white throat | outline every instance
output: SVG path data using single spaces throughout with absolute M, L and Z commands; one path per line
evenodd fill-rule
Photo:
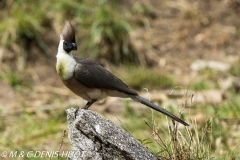
M 58 50 L 58 52 L 56 56 L 57 60 L 56 69 L 58 74 L 62 80 L 66 80 L 72 77 L 74 73 L 74 70 L 76 65 L 76 61 L 73 57 L 72 53 L 67 53 L 63 48 L 63 40 L 61 39 L 59 43 Z

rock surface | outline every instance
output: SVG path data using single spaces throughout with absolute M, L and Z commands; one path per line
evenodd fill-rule
M 124 160 L 124 159 L 131 160 L 153 160 L 158 159 L 150 152 L 129 134 L 120 128 L 96 113 L 89 110 L 79 109 L 75 119 L 75 113 L 76 109 L 71 108 L 66 110 L 67 114 L 68 126 L 69 133 L 68 138 L 72 147 L 72 154 L 69 154 L 68 157 L 69 160 L 75 160 L 79 159 L 84 160 L 89 159 L 94 160 L 109 159 L 109 160 L 113 159 Z

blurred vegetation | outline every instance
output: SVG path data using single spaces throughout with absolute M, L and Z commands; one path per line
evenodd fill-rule
M 84 56 L 91 56 L 97 58 L 103 58 L 115 64 L 119 64 L 125 62 L 136 64 L 140 63 L 139 57 L 131 43 L 130 36 L 130 32 L 135 24 L 130 23 L 131 15 L 134 14 L 137 8 L 141 8 L 141 5 L 122 14 L 119 14 L 121 10 L 118 0 L 111 1 L 103 0 L 96 1 L 90 0 L 72 1 L 74 0 L 67 1 L 63 0 L 57 1 L 45 1 L 43 2 L 38 0 L 33 3 L 30 3 L 26 0 L 18 0 L 14 1 L 6 0 L 1 2 L 2 13 L 0 17 L 1 22 L 0 27 L 0 42 L 3 47 L 12 49 L 17 53 L 16 57 L 18 60 L 18 69 L 23 69 L 26 65 L 28 58 L 30 43 L 36 42 L 43 52 L 49 55 L 51 52 L 50 47 L 46 41 L 45 37 L 49 35 L 49 31 L 55 29 L 54 24 L 58 28 L 62 28 L 63 22 L 66 20 L 70 20 L 76 26 L 77 36 L 80 40 L 84 38 L 84 41 L 78 42 L 80 53 L 89 53 Z M 52 40 L 57 41 L 55 36 Z M 140 13 L 145 11 L 141 9 Z M 56 35 L 52 34 L 50 35 L 54 36 Z
M 31 54 L 39 58 L 40 65 L 35 68 L 41 68 L 43 64 L 53 66 L 46 60 L 51 59 L 54 64 L 55 54 L 59 39 L 59 35 L 65 20 L 70 20 L 76 29 L 79 55 L 99 60 L 104 59 L 119 66 L 111 66 L 112 71 L 131 87 L 140 90 L 144 88 L 151 90 L 171 89 L 177 86 L 187 86 L 187 89 L 198 91 L 216 89 L 222 92 L 223 100 L 218 104 L 207 103 L 203 104 L 194 104 L 190 106 L 182 106 L 185 110 L 184 117 L 190 124 L 189 128 L 176 127 L 166 123 L 166 117 L 155 112 L 136 110 L 130 106 L 128 100 L 125 101 L 125 107 L 120 116 L 124 121 L 122 127 L 132 134 L 144 145 L 160 157 L 171 159 L 239 159 L 239 119 L 240 115 L 239 98 L 239 84 L 233 85 L 228 90 L 222 90 L 219 80 L 224 80 L 228 78 L 236 78 L 239 82 L 240 70 L 240 64 L 239 60 L 234 63 L 228 62 L 231 66 L 230 72 L 221 72 L 206 68 L 194 74 L 185 84 L 183 75 L 192 75 L 184 70 L 184 65 L 187 69 L 189 64 L 184 62 L 190 55 L 192 59 L 203 58 L 210 58 L 203 54 L 206 50 L 217 52 L 219 48 L 226 48 L 223 52 L 234 54 L 238 54 L 238 49 L 232 48 L 239 40 L 239 25 L 234 16 L 231 24 L 227 24 L 231 19 L 223 20 L 218 25 L 214 25 L 217 21 L 234 13 L 239 14 L 239 0 L 226 0 L 228 6 L 224 8 L 226 13 L 209 11 L 209 7 L 224 1 L 202 1 L 194 2 L 185 0 L 181 1 L 151 1 L 153 5 L 148 5 L 148 1 L 135 0 L 130 6 L 126 1 L 95 0 L 61 0 L 43 1 L 37 0 L 33 2 L 25 0 L 2 0 L 0 4 L 0 64 L 1 68 L 0 77 L 0 82 L 8 89 L 6 83 L 14 90 L 2 90 L 2 95 L 10 95 L 11 98 L 3 102 L 17 102 L 16 106 L 6 108 L 4 103 L 0 102 L 0 151 L 5 150 L 9 151 L 14 150 L 20 151 L 41 150 L 58 150 L 62 144 L 62 150 L 71 150 L 66 136 L 63 136 L 63 130 L 67 129 L 66 116 L 63 111 L 73 95 L 54 88 L 57 84 L 56 79 L 50 80 L 52 75 L 46 74 L 47 68 L 41 74 L 50 79 L 42 81 L 39 72 L 26 65 L 32 61 Z M 137 29 L 150 29 L 156 27 L 146 35 L 144 30 L 140 34 L 147 42 L 142 44 L 146 49 L 145 53 L 157 52 L 163 58 L 171 56 L 166 61 L 167 65 L 154 68 L 146 68 L 142 62 L 143 53 L 137 50 L 143 46 L 136 46 L 130 34 Z M 172 68 L 179 69 L 172 59 L 178 59 L 183 72 L 174 72 Z M 34 47 L 40 50 L 35 51 L 39 56 L 31 52 Z M 158 18 L 155 23 L 150 25 L 150 20 Z M 157 65 L 160 60 L 154 57 Z M 36 88 L 42 85 L 46 88 Z M 184 57 L 183 53 L 190 53 Z M 174 107 L 174 113 L 178 112 Z M 205 10 L 200 12 L 199 8 Z M 222 17 L 214 17 L 218 15 Z
M 230 73 L 231 74 L 237 77 L 240 77 L 240 59 L 238 62 L 231 66 Z
M 3 47 L 10 48 L 14 51 L 17 62 L 17 68 L 21 70 L 26 67 L 27 59 L 29 52 L 30 45 L 31 41 L 35 41 L 42 50 L 46 53 L 50 54 L 49 48 L 44 41 L 42 36 L 44 32 L 49 28 L 48 18 L 45 13 L 44 6 L 39 7 L 42 3 L 39 1 L 35 1 L 35 3 L 31 3 L 29 4 L 27 0 L 23 0 L 11 1 L 6 0 L 1 2 L 1 7 L 2 5 L 0 20 L 1 20 L 0 27 L 0 36 L 1 38 L 0 43 Z
M 61 138 L 55 138 L 58 137 L 64 137 L 63 130 L 67 129 L 64 118 L 62 118 L 66 116 L 62 112 L 56 111 L 49 116 L 44 113 L 39 111 L 37 117 L 27 112 L 24 112 L 16 116 L 12 116 L 9 120 L 9 116 L 1 116 L 1 123 L 7 119 L 11 124 L 7 124 L 1 125 L 0 131 L 2 132 L 0 140 L 0 145 L 1 147 L 0 152 L 4 151 L 15 152 L 17 151 L 19 156 L 19 153 L 24 152 L 26 155 L 30 151 L 32 151 L 32 155 L 24 156 L 23 160 L 24 159 L 44 159 L 40 156 L 36 156 L 35 151 L 69 151 L 69 144 L 66 137 L 62 143 Z M 63 143 L 64 147 L 59 149 L 60 144 Z M 67 159 L 63 156 L 57 159 Z M 54 143 L 50 142 L 54 139 Z M 16 159 L 14 155 L 12 159 Z M 10 125 L 10 128 L 6 127 Z M 11 156 L 8 157 L 11 159 Z M 51 159 L 53 158 L 47 157 Z
M 133 88 L 140 90 L 144 88 L 148 88 L 149 90 L 160 89 L 166 89 L 173 88 L 177 85 L 176 84 L 175 78 L 173 74 L 164 74 L 157 70 L 150 70 L 145 67 L 139 67 L 131 65 L 120 66 L 121 69 L 113 69 L 114 74 L 117 75 L 121 75 L 121 79 L 127 84 Z

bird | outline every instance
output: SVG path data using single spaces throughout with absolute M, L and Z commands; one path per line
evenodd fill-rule
M 58 47 L 58 51 L 56 57 L 57 60 L 56 65 L 56 69 L 57 73 L 64 84 L 68 88 L 74 93 L 82 98 L 87 101 L 87 102 L 83 109 L 87 109 L 94 103 L 98 101 L 103 99 L 108 96 L 112 97 L 129 98 L 155 110 L 164 114 L 174 120 L 186 126 L 190 125 L 184 121 L 171 113 L 146 99 L 142 97 L 134 90 L 126 85 L 123 81 L 94 61 L 88 58 L 73 56 L 72 51 L 77 50 L 77 45 L 75 35 L 75 31 L 73 27 L 69 21 L 66 21 L 64 26 L 60 35 L 60 39 Z

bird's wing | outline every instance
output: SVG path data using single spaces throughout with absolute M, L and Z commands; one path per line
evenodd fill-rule
M 110 72 L 105 69 L 101 66 L 97 64 L 93 61 L 91 59 L 76 57 L 74 57 L 77 63 L 74 74 L 75 78 L 81 83 L 86 86 L 90 88 L 99 88 L 115 90 L 126 93 L 126 94 L 137 95 L 138 95 L 137 92 L 127 86 L 122 80 L 118 78 Z

